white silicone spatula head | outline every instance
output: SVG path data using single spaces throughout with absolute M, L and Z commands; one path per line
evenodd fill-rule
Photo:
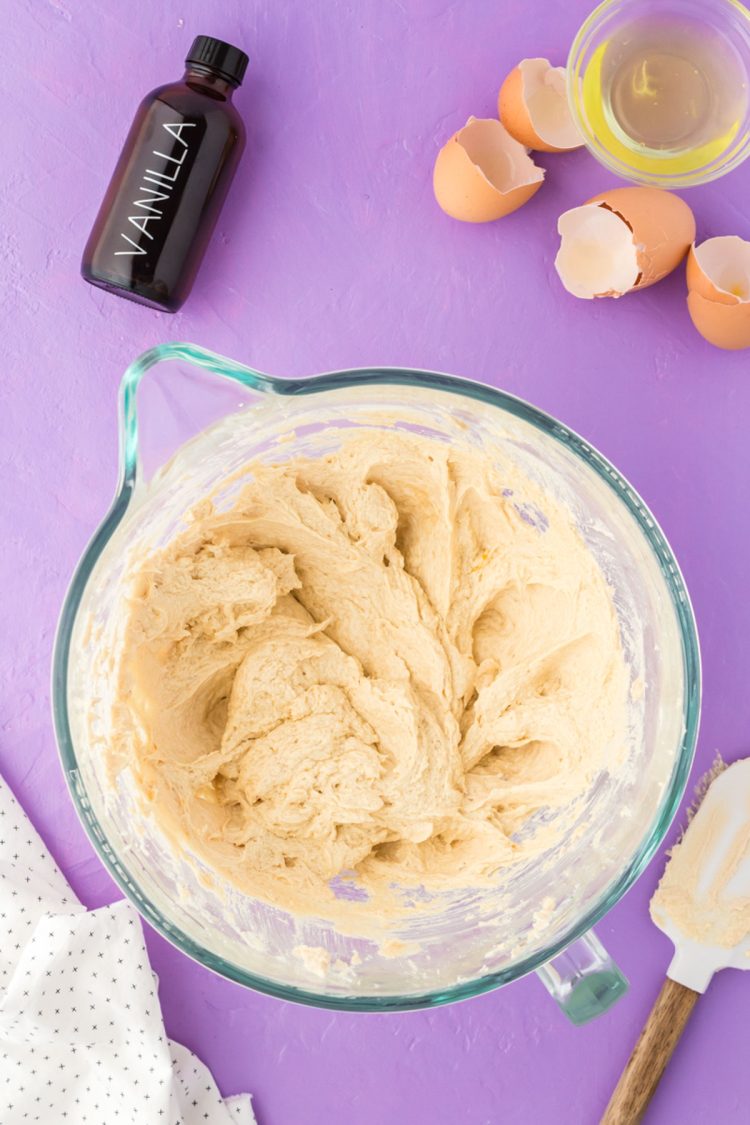
M 651 904 L 651 914 L 654 921 L 670 938 L 675 946 L 675 955 L 666 975 L 696 992 L 704 992 L 715 971 L 727 967 L 750 969 L 750 758 L 727 767 L 711 784 L 683 838 L 674 850 Z
M 684 836 L 673 852 L 650 907 L 653 920 L 674 942 L 675 954 L 660 992 L 608 1104 L 600 1125 L 638 1125 L 700 996 L 717 970 L 725 967 L 750 968 L 750 758 L 728 767 L 713 780 Z

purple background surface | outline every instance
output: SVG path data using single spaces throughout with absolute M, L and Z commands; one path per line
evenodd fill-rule
M 676 550 L 694 600 L 705 665 L 703 724 L 693 781 L 720 750 L 728 761 L 747 753 L 750 741 L 750 601 L 747 596 L 750 355 L 714 351 L 695 334 L 686 313 L 683 270 L 648 292 L 619 301 L 578 302 L 563 292 L 552 267 L 558 214 L 614 182 L 585 152 L 541 158 L 549 180 L 525 209 L 499 223 L 474 227 L 446 219 L 432 201 L 431 170 L 436 151 L 469 114 L 492 116 L 499 82 L 520 57 L 546 54 L 560 63 L 589 0 L 491 2 L 435 0 L 127 0 L 4 0 L 0 337 L 0 457 L 2 468 L 0 584 L 0 767 L 84 902 L 93 907 L 119 897 L 79 826 L 61 777 L 49 716 L 49 659 L 58 610 L 72 569 L 110 500 L 116 477 L 115 394 L 120 375 L 132 357 L 157 342 L 185 338 L 274 373 L 293 376 L 366 364 L 409 364 L 478 378 L 528 398 L 585 435 L 619 466 L 651 506 Z M 213 976 L 147 931 L 169 1033 L 202 1055 L 226 1093 L 250 1089 L 261 1125 L 510 1123 L 572 1125 L 596 1123 L 671 958 L 669 942 L 648 921 L 647 902 L 663 867 L 663 853 L 597 930 L 632 982 L 630 994 L 603 1018 L 580 1030 L 569 1025 L 534 977 L 459 1006 L 397 1016 L 352 1016 L 299 1008 L 248 992 Z M 88 287 L 77 277 L 80 254 L 133 112 L 147 90 L 178 75 L 187 46 L 196 32 L 224 36 L 252 55 L 247 81 L 235 99 L 249 126 L 249 147 L 191 300 L 176 317 L 154 313 Z M 648 1123 L 746 1123 L 750 1092 L 746 1039 L 750 976 L 729 970 L 718 976 L 701 1002 L 649 1112 Z M 750 238 L 750 163 L 724 181 L 688 193 L 702 237 L 731 232 Z

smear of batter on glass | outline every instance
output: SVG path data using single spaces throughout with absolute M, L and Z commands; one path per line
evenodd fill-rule
M 439 890 L 480 886 L 509 864 L 549 846 L 549 834 L 519 833 L 539 809 L 559 810 L 587 790 L 598 771 L 622 756 L 628 681 L 615 611 L 602 573 L 566 512 L 510 463 L 498 467 L 488 456 L 403 432 L 366 430 L 328 456 L 253 466 L 253 478 L 227 512 L 204 500 L 191 514 L 184 531 L 162 550 L 136 562 L 119 653 L 113 751 L 117 768 L 128 764 L 161 825 L 183 847 L 244 891 L 289 911 L 331 918 L 399 914 L 407 887 L 416 902 Z

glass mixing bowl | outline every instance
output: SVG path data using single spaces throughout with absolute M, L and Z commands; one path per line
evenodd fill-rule
M 163 345 L 141 356 L 125 373 L 121 390 L 121 475 L 113 505 L 78 566 L 62 612 L 54 659 L 53 689 L 55 724 L 65 775 L 82 821 L 111 875 L 150 923 L 185 953 L 232 980 L 278 997 L 337 1009 L 396 1010 L 450 1002 L 500 986 L 536 968 L 569 1017 L 579 1023 L 607 1007 L 625 988 L 624 980 L 588 929 L 629 889 L 659 844 L 677 808 L 692 760 L 699 716 L 699 655 L 693 615 L 680 571 L 663 534 L 636 492 L 599 453 L 563 425 L 520 400 L 484 385 L 439 374 L 401 369 L 350 370 L 301 380 L 275 379 L 192 345 Z M 573 823 L 546 855 L 504 871 L 492 888 L 442 894 L 437 911 L 408 918 L 395 936 L 407 943 L 399 956 L 388 956 L 371 942 L 335 932 L 325 920 L 293 917 L 215 880 L 194 856 L 172 850 L 137 794 L 127 770 L 112 778 L 105 767 L 113 685 L 110 651 L 116 639 L 128 557 L 135 548 L 156 548 L 170 540 L 193 503 L 255 458 L 278 461 L 303 452 L 320 454 L 335 447 L 353 428 L 394 426 L 512 460 L 568 509 L 611 586 L 632 679 L 627 768 L 601 774 L 574 811 Z M 298 952 L 301 945 L 329 952 L 332 966 L 326 973 Z M 219 505 L 230 505 L 238 481 L 220 491 Z

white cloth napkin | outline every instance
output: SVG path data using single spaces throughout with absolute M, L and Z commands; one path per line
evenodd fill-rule
M 87 1125 L 231 1125 L 250 1125 L 255 1122 L 249 1094 L 223 1099 L 208 1069 L 190 1051 L 165 1036 L 155 977 L 149 964 L 139 917 L 127 899 L 89 912 L 79 903 L 14 796 L 0 778 L 0 1121 L 5 1125 Z

